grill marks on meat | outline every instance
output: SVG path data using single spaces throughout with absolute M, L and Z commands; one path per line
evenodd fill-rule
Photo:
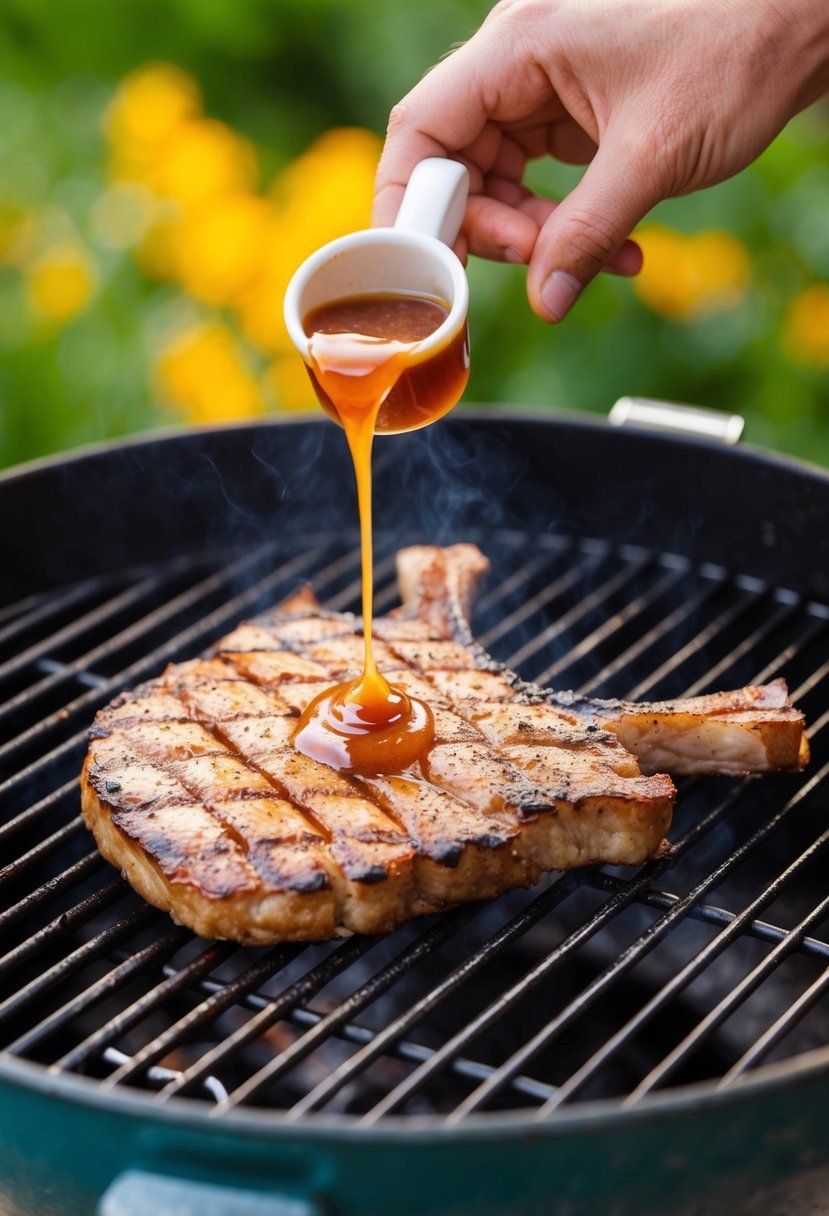
M 417 546 L 399 554 L 403 608 L 376 623 L 378 663 L 389 679 L 430 704 L 435 718 L 435 741 L 424 763 L 398 776 L 348 777 L 296 752 L 291 742 L 298 715 L 323 688 L 359 674 L 363 648 L 355 617 L 324 612 L 306 589 L 277 612 L 240 626 L 218 643 L 209 657 L 171 666 L 162 676 L 118 698 L 97 715 L 82 779 L 82 812 L 103 853 L 145 898 L 203 936 L 235 939 L 248 944 L 329 938 L 345 932 L 383 933 L 411 917 L 535 882 L 543 871 L 599 862 L 639 865 L 658 849 L 670 822 L 675 789 L 666 775 L 643 776 L 636 758 L 623 744 L 646 734 L 635 707 L 563 696 L 564 704 L 497 665 L 472 641 L 466 621 L 477 581 L 488 563 L 473 545 L 443 550 Z

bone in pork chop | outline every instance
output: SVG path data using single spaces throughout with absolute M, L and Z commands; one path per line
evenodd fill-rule
M 162 676 L 120 696 L 97 715 L 82 778 L 82 813 L 102 852 L 146 899 L 201 935 L 256 944 L 388 931 L 412 917 L 535 883 L 543 872 L 599 863 L 641 864 L 659 849 L 670 822 L 675 793 L 670 777 L 653 772 L 655 764 L 674 760 L 675 772 L 799 768 L 806 759 L 802 716 L 787 703 L 782 683 L 712 698 L 639 706 L 556 694 L 527 683 L 493 661 L 472 640 L 467 621 L 476 584 L 488 563 L 476 546 L 459 544 L 447 550 L 418 546 L 398 554 L 403 607 L 376 623 L 377 660 L 388 679 L 432 707 L 435 738 L 426 758 L 399 775 L 347 776 L 297 752 L 291 743 L 298 715 L 324 687 L 359 674 L 363 644 L 354 616 L 325 612 L 307 589 L 275 612 L 239 626 L 204 658 L 170 666 Z

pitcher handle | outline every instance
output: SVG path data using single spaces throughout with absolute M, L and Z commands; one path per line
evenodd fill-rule
M 410 177 L 394 226 L 398 229 L 415 231 L 435 238 L 451 247 L 460 230 L 466 209 L 469 187 L 469 175 L 466 167 L 455 161 L 437 157 L 424 159 L 416 165 Z

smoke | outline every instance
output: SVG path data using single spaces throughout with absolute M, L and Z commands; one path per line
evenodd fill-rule
M 639 590 L 638 580 L 622 581 L 615 599 L 597 595 L 617 571 L 638 566 L 637 543 L 645 555 L 664 551 L 666 534 L 672 527 L 677 552 L 691 552 L 704 520 L 683 502 L 671 518 L 657 484 L 661 463 L 647 457 L 620 459 L 619 437 L 597 423 L 458 412 L 415 433 L 377 438 L 374 463 L 374 520 L 378 611 L 386 611 L 394 602 L 393 555 L 403 544 L 476 541 L 493 564 L 479 601 L 474 630 L 503 662 L 529 647 L 522 673 L 532 678 L 555 666 Z M 12 558 L 19 550 L 22 568 L 41 567 L 51 583 L 96 570 L 107 572 L 199 554 L 208 560 L 262 550 L 266 572 L 307 553 L 306 567 L 291 567 L 296 582 L 312 579 L 322 599 L 339 607 L 359 608 L 356 555 L 358 521 L 353 470 L 342 430 L 320 414 L 317 418 L 251 424 L 148 438 L 54 465 L 31 489 L 32 505 L 19 487 L 20 515 L 27 520 L 26 544 L 9 529 Z M 592 679 L 626 638 L 618 633 L 580 656 L 577 672 L 560 668 L 559 688 Z M 666 602 L 655 601 L 649 617 L 626 625 L 633 643 L 641 625 L 657 624 Z M 609 695 L 625 695 L 632 684 L 621 671 Z M 664 566 L 643 569 L 642 588 L 664 575 Z M 273 604 L 293 589 L 273 584 Z M 52 539 L 59 532 L 62 544 L 58 555 Z
M 441 545 L 467 538 L 465 532 L 521 526 L 520 516 L 512 507 L 514 492 L 528 473 L 527 455 L 508 444 L 496 431 L 483 431 L 471 422 L 453 419 L 451 423 L 440 422 L 411 435 L 383 438 L 378 442 L 377 481 L 381 491 L 376 507 L 377 522 L 381 527 L 389 524 L 389 513 L 394 523 L 418 531 L 428 542 Z M 385 512 L 386 478 L 390 475 L 397 489 L 392 492 L 391 513 Z M 397 449 L 386 456 L 386 446 Z

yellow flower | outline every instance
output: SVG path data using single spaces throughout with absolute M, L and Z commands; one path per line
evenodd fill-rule
M 156 217 L 142 238 L 136 250 L 138 263 L 145 274 L 153 278 L 164 280 L 174 280 L 177 274 L 178 264 L 178 245 L 182 224 L 182 220 L 178 208 L 173 205 L 163 204 L 157 211 Z
M 375 173 L 382 145 L 380 138 L 372 132 L 358 128 L 338 128 L 326 132 L 315 141 L 307 151 L 291 163 L 274 181 L 271 194 L 285 221 L 290 225 L 291 241 L 309 250 L 341 235 L 369 225 Z
M 275 221 L 270 227 L 261 252 L 261 277 L 239 304 L 240 321 L 246 336 L 264 350 L 277 354 L 292 350 L 282 318 L 282 299 L 291 276 L 304 259 L 322 245 L 340 236 L 370 224 L 374 177 L 381 147 L 380 138 L 369 131 L 356 128 L 343 128 L 326 132 L 304 153 L 284 169 L 275 180 L 270 191 L 275 210 Z
M 270 239 L 263 250 L 261 274 L 254 286 L 239 299 L 238 306 L 239 321 L 245 336 L 261 349 L 273 353 L 279 353 L 294 349 L 285 327 L 283 313 L 283 298 L 291 275 L 298 264 L 286 240 L 277 232 Z
M 55 322 L 65 322 L 84 307 L 92 294 L 94 287 L 94 268 L 85 250 L 77 242 L 68 241 L 47 248 L 26 268 L 26 283 L 28 299 L 33 310 L 42 317 Z
M 252 143 L 218 120 L 205 119 L 181 124 L 159 150 L 151 184 L 159 195 L 176 203 L 184 210 L 222 195 L 253 192 L 258 174 L 257 158 Z
M 253 286 L 262 271 L 262 253 L 272 213 L 271 205 L 264 199 L 248 195 L 225 195 L 207 202 L 189 214 L 180 227 L 176 250 L 177 276 L 181 284 L 192 296 L 215 305 L 233 305 L 243 293 Z
M 726 232 L 714 230 L 688 236 L 658 225 L 652 225 L 637 231 L 636 238 L 643 250 L 644 262 L 642 270 L 635 280 L 636 293 L 648 307 L 659 314 L 678 319 L 688 319 L 734 307 L 743 299 L 750 277 L 750 264 L 747 251 L 738 239 Z
M 263 394 L 269 407 L 276 410 L 296 411 L 311 410 L 320 408 L 304 363 L 295 351 L 291 354 L 286 354 L 275 358 L 263 375 L 261 382 Z
M 135 70 L 122 81 L 105 115 L 105 127 L 112 150 L 113 171 L 116 177 L 140 181 L 150 184 L 159 150 L 181 124 L 195 120 L 201 114 L 201 99 L 197 83 L 180 68 L 168 63 L 150 63 Z
M 255 381 L 245 365 L 238 346 L 229 329 L 216 321 L 194 326 L 174 339 L 161 353 L 156 369 L 158 393 L 190 423 L 203 424 L 242 418 L 262 413 L 262 401 Z
M 246 338 L 275 356 L 290 355 L 283 367 L 280 359 L 262 379 L 260 390 L 286 408 L 313 405 L 313 394 L 283 325 L 282 300 L 290 277 L 301 262 L 322 244 L 370 223 L 374 176 L 382 144 L 377 134 L 354 127 L 327 131 L 278 175 L 266 196 L 256 193 L 258 166 L 253 144 L 222 122 L 203 116 L 198 88 L 189 76 L 171 64 L 156 63 L 137 69 L 122 82 L 106 116 L 116 183 L 99 201 L 92 218 L 101 240 L 117 249 L 133 244 L 143 272 L 154 278 L 177 282 L 189 295 L 210 305 L 234 310 Z M 214 324 L 179 339 L 161 357 L 158 383 L 164 395 L 195 419 L 232 416 L 262 408 L 259 392 L 243 367 L 229 331 Z M 226 377 L 224 407 L 210 388 L 211 377 L 195 370 L 199 359 L 211 364 L 219 377 Z
M 829 284 L 821 282 L 812 285 L 797 296 L 790 305 L 783 324 L 782 338 L 784 348 L 789 356 L 798 363 L 818 369 L 829 368 Z

